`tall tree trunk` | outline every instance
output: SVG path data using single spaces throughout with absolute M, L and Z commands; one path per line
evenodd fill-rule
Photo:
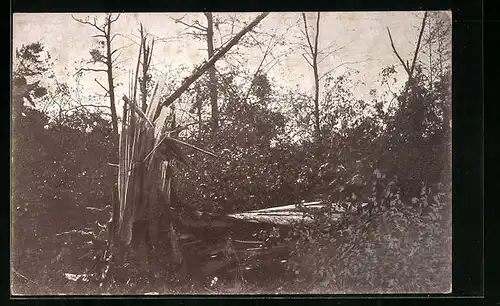
M 320 89 L 319 84 L 319 80 L 317 62 L 317 53 L 316 53 L 313 58 L 313 69 L 315 85 L 314 102 L 314 116 L 315 120 L 314 127 L 316 140 L 319 144 L 321 141 L 320 118 L 319 97 L 319 91 Z
M 113 141 L 118 148 L 118 138 L 119 140 L 118 131 L 118 120 L 116 108 L 114 86 L 112 63 L 111 38 L 111 23 L 110 21 L 111 15 L 108 15 L 107 29 L 106 38 L 106 53 L 107 63 L 106 61 L 107 68 L 108 88 L 110 104 L 111 114 L 113 129 Z
M 216 133 L 218 129 L 219 119 L 218 107 L 217 102 L 217 84 L 216 75 L 215 64 L 209 68 L 209 92 L 211 108 L 212 116 L 212 133 Z M 205 15 L 207 19 L 207 44 L 208 58 L 210 59 L 214 54 L 213 31 L 213 16 L 211 12 L 207 12 Z
M 429 17 L 428 21 L 428 25 L 429 41 L 429 82 L 430 90 L 432 90 L 433 86 L 433 74 L 432 55 L 432 47 L 433 41 L 431 25 L 431 20 Z
M 316 32 L 314 50 L 313 55 L 312 53 L 313 59 L 313 69 L 315 85 L 314 102 L 314 107 L 315 126 L 314 124 L 316 141 L 319 144 L 321 141 L 320 118 L 319 99 L 319 92 L 320 88 L 319 84 L 318 65 L 317 61 L 318 53 L 318 44 L 319 36 L 320 28 L 319 30 L 320 22 L 320 12 L 317 13 Z
M 314 136 L 316 144 L 320 144 L 321 142 L 320 118 L 319 95 L 320 87 L 319 85 L 320 79 L 318 71 L 318 60 L 317 62 L 318 54 L 319 35 L 320 29 L 319 30 L 320 22 L 320 12 L 317 13 L 316 28 L 314 46 L 309 35 L 309 32 L 306 14 L 302 12 L 302 17 L 304 22 L 304 26 L 305 34 L 309 48 L 309 54 L 311 57 L 312 61 L 311 61 L 304 57 L 313 70 L 314 82 L 314 113 L 313 111 L 314 119 Z

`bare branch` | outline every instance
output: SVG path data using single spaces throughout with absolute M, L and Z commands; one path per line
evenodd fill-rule
M 200 148 L 185 142 L 178 139 L 166 136 L 166 138 L 164 138 L 178 143 L 191 148 L 205 154 L 209 155 L 216 158 L 220 157 L 213 153 Z
M 320 12 L 317 13 L 316 31 L 315 41 L 314 52 L 316 58 L 318 54 L 318 45 L 320 29 Z
M 115 50 L 112 52 L 111 52 L 110 56 L 113 56 L 115 52 L 116 53 L 118 51 L 120 51 L 114 59 L 112 59 L 112 63 L 116 62 L 116 60 L 120 57 L 122 53 L 121 50 L 117 49 Z
M 107 72 L 107 70 L 106 69 L 102 69 L 86 68 L 81 68 L 73 75 L 76 75 L 82 71 L 86 71 L 101 72 Z
M 272 49 L 276 44 L 273 44 L 273 40 L 271 39 L 270 39 L 261 61 L 260 61 L 259 65 L 254 74 L 252 78 L 252 80 L 255 79 L 258 74 L 262 71 L 264 64 L 265 61 Z M 253 87 L 254 83 L 252 82 L 246 93 L 244 101 L 246 101 L 248 98 Z M 261 43 L 256 40 L 259 44 Z M 253 37 L 252 34 L 251 37 Z
M 318 64 L 322 62 L 332 54 L 341 50 L 345 48 L 347 46 L 342 46 L 327 53 L 322 59 L 318 60 Z
M 111 14 L 110 12 L 109 17 L 108 19 L 109 23 L 113 23 L 117 21 L 121 14 L 122 13 L 118 13 L 118 15 L 113 19 L 111 19 Z
M 419 50 L 423 33 L 424 31 L 426 21 L 428 14 L 427 10 L 424 14 L 423 21 L 422 19 L 422 24 L 418 39 L 417 44 L 414 55 L 410 71 L 409 77 L 412 78 Z
M 150 67 L 150 65 L 152 58 L 154 48 L 155 40 L 156 39 L 153 39 L 150 47 L 148 63 L 147 62 L 147 67 Z
M 310 39 L 309 36 L 308 30 L 307 19 L 305 13 L 302 13 L 303 20 L 304 22 L 305 34 L 311 54 L 314 54 L 314 50 Z
M 342 63 L 329 70 L 329 71 L 325 73 L 319 78 L 320 80 L 322 79 L 329 74 L 335 70 L 343 66 L 353 64 L 357 64 L 362 63 L 367 61 L 369 60 L 364 60 L 362 61 L 351 61 Z
M 114 68 L 118 67 L 119 65 L 129 60 L 130 60 L 131 57 L 128 57 L 123 59 L 119 61 L 117 61 L 118 59 L 118 57 L 113 61 L 112 66 Z
M 82 104 L 68 109 L 63 110 L 65 113 L 70 111 L 79 109 L 80 108 L 84 108 L 88 111 L 90 112 L 87 108 L 91 107 L 96 108 L 101 108 L 110 109 L 110 106 L 104 105 L 86 104 Z
M 110 42 L 112 42 L 115 37 L 118 36 L 122 36 L 118 33 L 114 33 L 116 34 L 112 35 L 111 39 L 110 37 Z
M 133 44 L 128 44 L 130 45 L 125 45 L 117 48 L 112 51 L 110 55 L 112 56 L 112 55 L 120 50 L 122 50 L 122 49 L 130 46 Z
M 126 95 L 123 95 L 122 100 L 127 103 L 125 104 L 131 105 L 133 110 L 144 120 L 152 127 L 154 126 L 152 122 L 147 117 L 137 105 L 135 102 L 131 101 L 130 100 Z
M 310 66 L 313 67 L 313 64 L 309 61 L 308 57 L 307 59 L 305 55 L 307 54 L 302 54 L 303 57 Z
M 94 22 L 92 23 L 86 20 L 79 19 L 71 15 L 73 19 L 79 23 L 88 25 L 92 26 L 99 31 L 105 35 L 106 35 L 106 33 L 105 29 L 98 26 L 96 20 L 96 18 L 94 18 Z
M 207 30 L 208 29 L 204 27 L 200 24 L 199 23 L 195 24 L 189 24 L 185 22 L 182 20 L 184 17 L 176 19 L 176 18 L 171 17 L 171 19 L 175 21 L 175 23 L 180 23 L 190 28 L 192 28 L 196 29 L 200 31 L 206 32 Z
M 95 77 L 94 80 L 94 81 L 102 87 L 100 88 L 103 88 L 106 92 L 107 93 L 109 94 L 109 89 L 108 89 L 101 84 Z
M 401 63 L 408 75 L 410 76 L 411 74 L 409 67 L 407 67 L 407 66 L 397 51 L 394 45 L 394 43 L 389 29 L 387 26 L 387 31 L 389 36 L 392 48 L 394 53 L 397 57 Z

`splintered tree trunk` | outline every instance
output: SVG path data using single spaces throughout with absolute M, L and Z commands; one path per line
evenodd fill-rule
M 210 100 L 212 116 L 212 132 L 215 133 L 217 132 L 219 122 L 219 118 L 217 100 L 217 84 L 216 75 L 215 64 L 209 68 L 209 83 L 210 81 L 209 90 Z M 213 16 L 211 12 L 207 12 L 205 15 L 207 19 L 207 46 L 208 56 L 209 60 L 214 54 L 213 33 Z

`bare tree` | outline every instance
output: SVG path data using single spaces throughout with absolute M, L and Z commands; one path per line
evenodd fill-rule
M 303 56 L 306 61 L 313 69 L 314 83 L 314 131 L 316 139 L 319 142 L 321 138 L 320 124 L 319 95 L 320 88 L 319 84 L 318 63 L 318 43 L 320 31 L 320 12 L 317 12 L 315 35 L 314 42 L 311 42 L 308 26 L 306 14 L 302 12 L 302 16 L 304 24 L 305 35 L 309 49 L 309 53 L 310 59 L 303 55 Z
M 192 23 L 188 23 L 183 20 L 183 18 L 174 19 L 176 23 L 180 23 L 193 30 L 194 31 L 188 34 L 195 37 L 203 37 L 207 44 L 207 54 L 209 59 L 213 56 L 215 51 L 214 46 L 214 27 L 213 12 L 205 12 L 204 15 L 206 18 L 207 22 L 206 26 L 202 25 L 199 21 L 196 20 Z M 211 108 L 211 118 L 212 132 L 215 133 L 217 132 L 219 124 L 219 116 L 218 99 L 217 86 L 216 69 L 215 65 L 208 69 L 209 77 L 209 96 Z M 201 108 L 201 103 L 199 103 L 198 107 Z
M 96 78 L 95 80 L 105 91 L 109 97 L 111 114 L 113 129 L 113 137 L 115 142 L 118 143 L 118 119 L 116 110 L 115 89 L 113 70 L 116 66 L 120 53 L 115 58 L 114 55 L 122 48 L 113 49 L 112 44 L 113 40 L 118 34 L 112 34 L 112 30 L 111 27 L 113 23 L 117 21 L 120 16 L 120 14 L 113 16 L 111 12 L 106 15 L 104 24 L 99 24 L 95 16 L 91 22 L 89 19 L 79 19 L 72 16 L 74 20 L 82 24 L 90 25 L 100 33 L 92 36 L 92 37 L 105 39 L 99 43 L 104 44 L 104 53 L 98 48 L 90 50 L 90 52 L 92 59 L 92 63 L 104 65 L 104 68 L 90 68 L 86 67 L 79 70 L 78 73 L 83 71 L 104 72 L 107 76 L 108 87 L 103 86 Z
M 413 57 L 411 64 L 407 60 L 405 64 L 405 62 L 397 51 L 394 44 L 391 33 L 389 28 L 387 26 L 387 30 L 391 45 L 394 53 L 407 73 L 408 77 L 408 84 L 412 84 L 415 69 L 420 48 L 426 22 L 427 17 L 429 12 L 425 12 L 419 34 Z

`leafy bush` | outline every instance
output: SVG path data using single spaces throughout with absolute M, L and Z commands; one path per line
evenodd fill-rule
M 298 229 L 289 268 L 297 274 L 304 292 L 345 293 L 400 293 L 409 292 L 428 293 L 449 291 L 451 287 L 451 202 L 449 196 L 451 190 L 447 189 L 432 190 L 423 187 L 420 198 L 414 198 L 410 205 L 401 202 L 399 192 L 387 194 L 387 205 L 371 211 L 363 211 L 358 214 L 347 214 L 325 231 L 325 218 L 320 218 L 311 226 Z
M 76 113 L 67 118 L 67 122 L 50 122 L 48 117 L 34 109 L 26 108 L 20 120 L 13 141 L 12 200 L 13 243 L 12 248 L 13 267 L 22 277 L 14 273 L 13 287 L 15 293 L 60 293 L 69 284 L 63 273 L 78 274 L 86 272 L 90 274 L 96 262 L 90 262 L 88 258 L 103 256 L 106 232 L 103 226 L 109 218 L 110 190 L 114 183 L 112 169 L 106 165 L 114 148 L 109 138 L 110 124 L 107 120 L 81 113 Z M 89 254 L 89 247 L 95 251 Z

